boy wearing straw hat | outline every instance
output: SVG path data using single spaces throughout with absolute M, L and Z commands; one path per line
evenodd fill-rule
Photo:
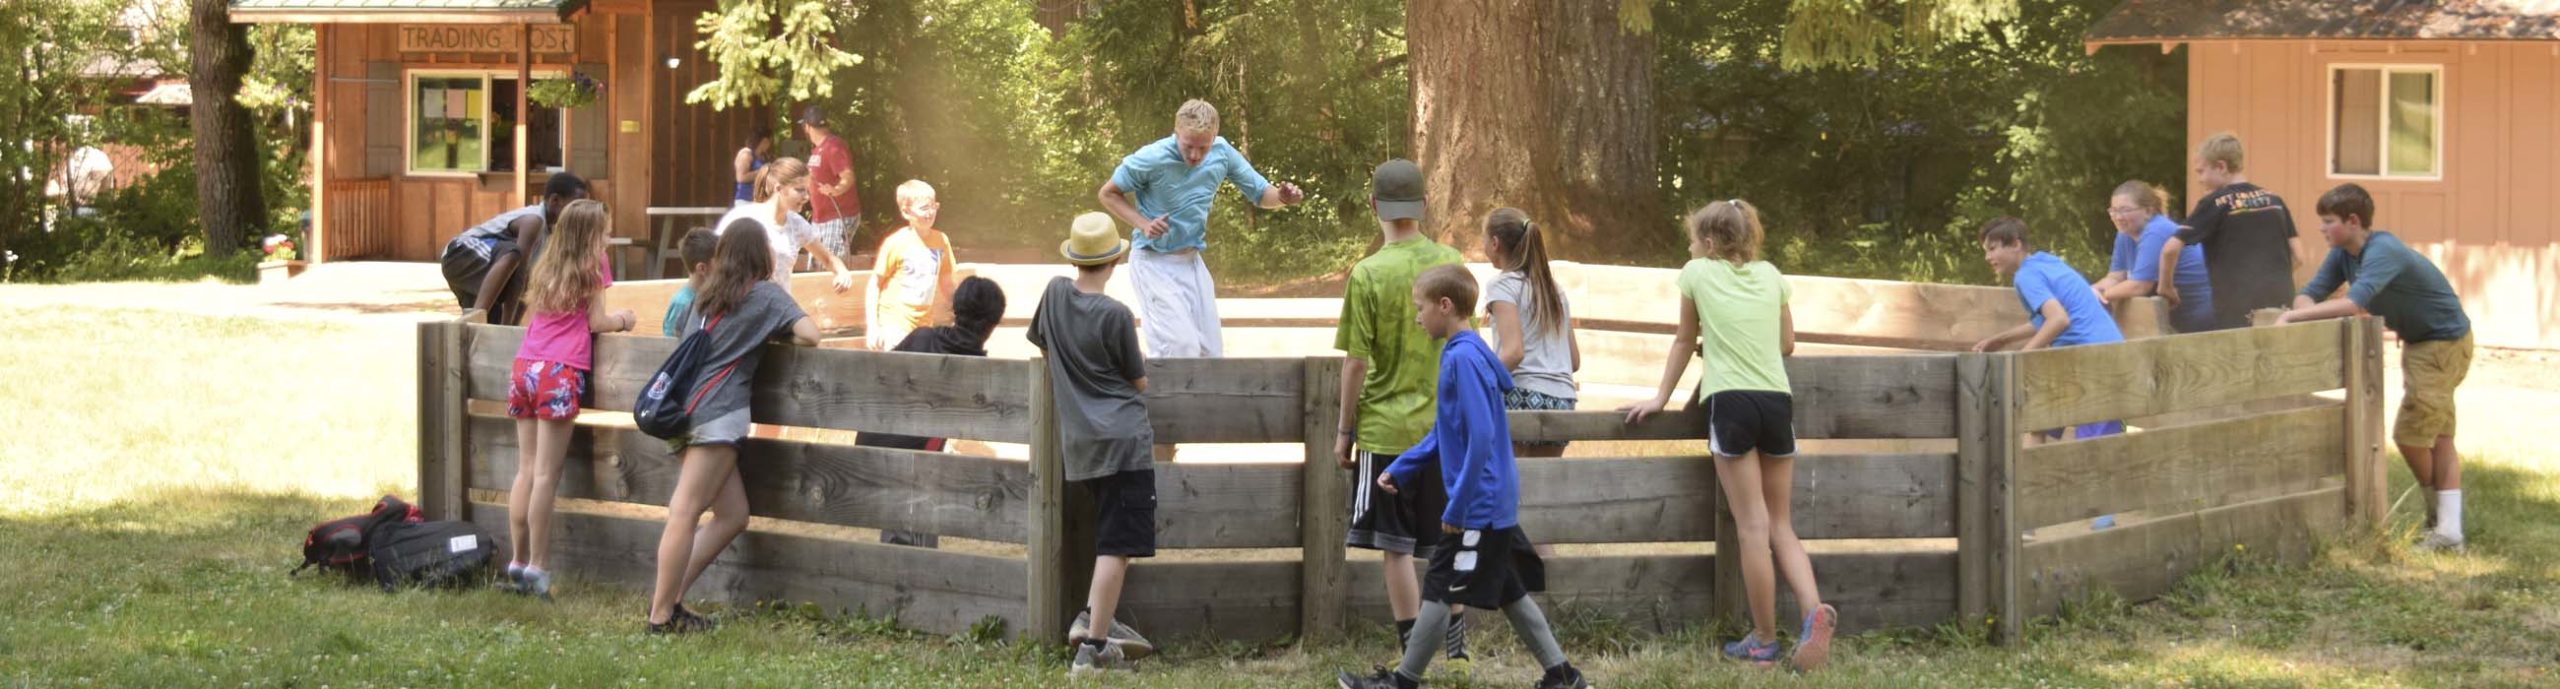
M 1097 509 L 1097 556 L 1086 608 L 1068 635 L 1075 649 L 1069 677 L 1084 677 L 1120 668 L 1154 650 L 1144 638 L 1114 617 L 1130 559 L 1154 556 L 1157 495 L 1152 467 L 1152 429 L 1143 395 L 1148 385 L 1134 317 L 1128 307 L 1103 293 L 1106 283 L 1131 249 L 1109 216 L 1099 212 L 1078 216 L 1060 250 L 1065 260 L 1078 268 L 1077 276 L 1053 278 L 1042 294 L 1028 331 L 1028 340 L 1043 351 L 1056 414 L 1056 426 L 1065 479 L 1090 489 Z M 1089 630 L 1110 630 L 1096 639 Z

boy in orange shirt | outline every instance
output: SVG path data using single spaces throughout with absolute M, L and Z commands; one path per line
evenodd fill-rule
M 907 225 L 885 238 L 879 250 L 865 302 L 871 306 L 866 334 L 869 350 L 890 351 L 915 329 L 949 322 L 948 310 L 956 284 L 955 258 L 946 233 L 936 228 L 939 206 L 935 189 L 921 180 L 910 180 L 897 187 L 897 204 Z

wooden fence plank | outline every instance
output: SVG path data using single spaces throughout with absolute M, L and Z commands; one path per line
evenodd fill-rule
M 1692 554 L 1563 556 L 1546 560 L 1550 590 L 1537 596 L 1552 620 L 1561 617 L 1563 610 L 1577 609 L 1615 618 L 1662 633 L 1697 627 L 1710 615 L 1710 598 L 1714 596 L 1714 554 Z M 1839 630 L 1852 634 L 1875 629 L 1929 627 L 1948 620 L 1953 611 L 1954 552 L 1944 548 L 1917 548 L 1908 551 L 1815 553 L 1812 558 L 1824 601 L 1844 610 Z M 1350 562 L 1349 602 L 1352 619 L 1382 623 L 1389 619 L 1379 560 L 1365 559 Z M 1791 594 L 1779 588 L 1781 626 L 1792 626 L 1799 615 Z
M 832 613 L 860 612 L 879 617 L 895 617 L 901 627 L 937 634 L 959 633 L 987 617 L 1002 619 L 1013 629 L 1021 626 L 1024 569 L 1020 560 L 946 551 L 860 543 L 826 538 L 751 530 L 741 535 L 703 574 L 690 593 L 694 598 L 745 604 L 759 599 L 816 603 Z M 583 578 L 644 589 L 653 582 L 656 547 L 664 526 L 662 521 L 569 511 L 557 512 L 554 566 Z M 483 504 L 473 511 L 473 521 L 500 533 L 506 529 L 505 505 Z
M 1340 396 L 1342 358 L 1308 359 L 1302 374 L 1303 453 L 1300 504 L 1300 592 L 1297 630 L 1303 640 L 1320 641 L 1340 636 L 1345 616 L 1342 601 L 1347 593 L 1346 553 L 1343 543 L 1348 526 L 1349 486 L 1352 474 L 1341 469 L 1332 450 L 1340 429 Z
M 2181 576 L 2228 554 L 2244 553 L 2291 562 L 2307 560 L 2321 535 L 2336 533 L 2343 521 L 2343 489 L 2333 487 L 2164 518 L 2026 546 L 2024 554 L 2028 575 L 2027 588 L 2032 611 L 2039 616 L 2056 612 L 2062 603 L 2098 588 L 2106 588 L 2132 602 L 2146 601 L 2167 591 Z
M 1158 543 L 1160 548 L 1263 548 L 1294 547 L 1303 544 L 1298 530 L 1304 470 L 1298 463 L 1158 463 L 1154 465 L 1158 490 Z
M 2343 410 L 2342 447 L 2346 475 L 2345 506 L 2352 526 L 2362 529 L 2381 528 L 2387 517 L 2387 480 L 2384 462 L 2382 430 L 2384 400 L 2381 321 L 2372 317 L 2360 317 L 2348 327 L 2344 357 L 2343 383 L 2347 394 Z
M 1273 639 L 1297 633 L 1302 623 L 1301 600 L 1304 595 L 1300 561 L 1175 562 L 1139 559 L 1130 566 L 1116 618 L 1126 621 L 1157 641 L 1186 636 L 1206 636 L 1223 639 Z
M 1795 430 L 1801 439 L 1871 439 L 1946 438 L 1955 435 L 1955 358 L 1949 354 L 1881 357 L 1856 356 L 1790 357 L 1787 362 L 1795 401 Z M 1515 411 L 1510 414 L 1514 440 L 1525 442 L 1598 440 L 1672 440 L 1703 439 L 1706 435 L 1701 413 L 1682 399 L 1673 400 L 1685 408 L 1631 426 L 1624 423 L 1624 414 L 1610 411 L 1544 412 Z
M 2342 470 L 2342 405 L 2333 402 L 2319 407 L 2234 418 L 2211 423 L 2027 448 L 2017 473 L 2019 521 L 2029 528 L 2135 510 L 2172 513 L 2217 506 L 2233 495 L 2262 494 L 2266 489 L 2287 486 L 2308 487 Z
M 906 434 L 1015 443 L 1026 442 L 1028 396 L 1021 383 L 1025 361 L 1015 360 L 770 345 L 764 350 L 751 403 L 756 423 L 847 430 L 894 430 Z M 675 339 L 607 334 L 597 338 L 594 355 L 592 408 L 628 412 L 642 388 L 675 347 Z M 523 336 L 523 328 L 475 325 L 469 356 L 473 399 L 504 400 L 509 367 Z
M 1020 544 L 1026 538 L 1025 518 L 1032 482 L 1026 463 L 974 456 L 750 438 L 742 448 L 739 467 L 754 516 L 860 527 L 901 530 Z M 672 491 L 682 460 L 663 441 L 627 428 L 583 426 L 574 434 L 557 491 L 564 497 L 664 505 Z M 511 419 L 471 418 L 472 488 L 508 491 L 517 468 L 519 450 Z
M 2017 554 L 2021 532 L 2017 518 L 2013 473 L 2022 450 L 2022 432 L 2018 425 L 2016 354 L 1966 354 L 1958 358 L 1961 401 L 1957 494 L 1958 540 L 1956 591 L 1958 619 L 1966 625 L 1988 622 L 1995 640 L 2006 643 L 2016 639 L 2023 621 L 2018 584 L 2021 570 Z
M 1688 542 L 1713 540 L 1717 505 L 1707 499 L 1716 489 L 1712 460 L 1704 456 L 1609 459 L 1521 459 L 1521 522 L 1542 543 Z M 1801 456 L 1797 462 L 1791 509 L 1799 536 L 1808 539 L 1859 538 L 1945 538 L 1955 536 L 1954 457 L 1942 454 L 1845 454 Z
M 1304 431 L 1300 390 L 1303 384 L 1304 359 L 1230 359 L 1152 359 L 1147 362 L 1149 388 L 1146 394 L 1148 410 L 1158 443 L 1300 442 Z
M 2090 422 L 2165 414 L 2174 411 L 2340 388 L 2343 324 L 2334 321 L 2278 327 L 2242 329 L 2108 345 L 2072 347 L 2021 353 L 2022 423 L 2027 429 L 2046 429 Z
M 864 292 L 861 285 L 872 276 L 870 270 L 855 270 L 853 274 L 855 287 L 847 293 L 838 294 L 832 289 L 832 273 L 804 273 L 794 275 L 787 289 L 795 301 L 822 331 L 832 333 L 849 332 L 866 325 L 867 309 L 863 308 Z M 673 336 L 662 332 L 663 318 L 675 292 L 687 283 L 685 279 L 619 281 L 605 291 L 607 309 L 632 309 L 640 322 L 634 333 L 646 335 Z M 964 267 L 959 277 L 966 277 L 968 272 Z
M 1790 275 L 1791 303 L 1800 341 L 1951 351 L 1959 351 L 1988 336 L 2026 321 L 2013 290 L 2007 288 Z M 1678 316 L 1677 268 L 1650 268 L 1575 264 L 1558 268 L 1557 279 L 1568 286 L 1578 319 L 1668 325 Z M 2165 335 L 2162 315 L 2165 304 L 2154 296 L 2129 301 L 2117 310 L 2116 319 L 2130 340 Z

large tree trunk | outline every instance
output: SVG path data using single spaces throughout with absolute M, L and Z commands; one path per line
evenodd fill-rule
M 1526 210 L 1545 236 L 1550 252 L 1564 258 L 1589 259 L 1624 255 L 1642 244 L 1641 233 L 1670 231 L 1657 216 L 1659 190 L 1652 105 L 1654 38 L 1622 28 L 1618 3 L 1592 0 L 1411 0 L 1407 18 L 1414 110 L 1414 153 L 1430 187 L 1428 231 L 1452 245 L 1473 250 L 1481 241 L 1483 216 L 1495 207 L 1512 206 Z
M 264 227 L 268 220 L 261 188 L 261 169 L 253 116 L 235 100 L 254 59 L 244 27 L 229 22 L 226 0 L 191 0 L 191 69 L 188 76 L 193 93 L 192 120 L 199 211 L 208 255 L 223 256 L 239 248 L 243 237 Z

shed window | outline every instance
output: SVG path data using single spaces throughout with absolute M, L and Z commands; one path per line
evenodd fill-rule
M 2441 66 L 2381 66 L 2377 67 L 2337 67 L 2332 70 L 2331 173 L 2338 176 L 2404 177 L 2429 178 L 2440 176 L 2442 128 Z
M 411 73 L 408 94 L 410 129 L 409 171 L 414 174 L 465 173 L 514 171 L 515 98 L 519 86 L 515 73 Z M 556 108 L 530 103 L 528 159 L 535 172 L 563 166 L 562 115 Z

